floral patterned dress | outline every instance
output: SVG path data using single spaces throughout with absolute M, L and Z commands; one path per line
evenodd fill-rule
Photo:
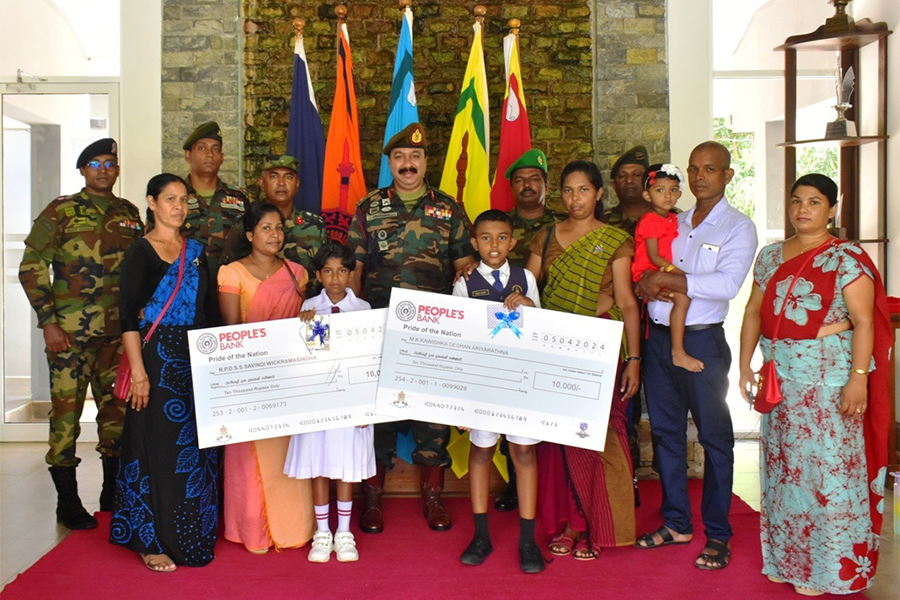
M 836 594 L 852 593 L 870 587 L 877 562 L 881 506 L 877 500 L 883 496 L 884 468 L 868 469 L 866 425 L 864 420 L 840 415 L 841 391 L 851 372 L 852 329 L 816 339 L 817 328 L 849 320 L 849 314 L 841 290 L 864 275 L 881 284 L 874 267 L 858 246 L 847 243 L 832 245 L 818 252 L 798 276 L 798 268 L 809 255 L 804 254 L 783 265 L 783 242 L 764 247 L 757 258 L 753 278 L 763 291 L 761 351 L 765 358 L 772 358 L 771 326 L 783 308 L 784 314 L 774 347 L 774 358 L 784 400 L 770 413 L 763 416 L 761 430 L 761 532 L 764 573 L 798 586 Z M 795 276 L 799 277 L 788 299 L 784 298 Z M 870 394 L 870 403 L 878 412 L 880 405 Z M 871 360 L 870 371 L 875 369 L 875 359 Z
M 115 504 L 110 527 L 110 542 L 144 554 L 167 554 L 177 565 L 202 566 L 214 559 L 218 516 L 218 449 L 198 449 L 187 332 L 204 322 L 203 306 L 208 284 L 203 245 L 190 239 L 187 243 L 184 276 L 179 290 L 157 329 L 142 350 L 143 360 L 150 382 L 149 404 L 140 412 L 128 406 L 122 439 Z M 143 338 L 169 298 L 176 284 L 180 260 L 169 266 L 145 308 L 139 331 Z M 140 278 L 144 271 L 133 266 L 128 272 Z

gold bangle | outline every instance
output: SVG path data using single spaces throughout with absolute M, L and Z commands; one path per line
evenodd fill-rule
M 665 266 L 664 272 L 670 272 L 674 270 L 676 268 L 674 264 L 669 264 L 666 268 Z
M 868 375 L 868 371 L 863 369 L 855 368 L 851 370 L 853 371 L 851 372 L 861 375 L 866 376 Z

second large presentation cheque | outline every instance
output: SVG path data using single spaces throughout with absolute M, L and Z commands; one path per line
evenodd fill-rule
M 386 314 L 386 309 L 320 315 L 308 324 L 296 318 L 198 330 L 188 333 L 199 444 L 201 448 L 390 420 L 376 417 L 373 412 Z
M 500 303 L 394 288 L 389 306 L 376 406 L 379 415 L 481 429 L 603 451 L 620 352 L 623 326 L 620 322 L 524 307 L 510 313 Z

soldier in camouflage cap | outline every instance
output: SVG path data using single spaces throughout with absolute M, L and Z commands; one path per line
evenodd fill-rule
M 452 293 L 452 280 L 455 272 L 475 261 L 470 240 L 469 224 L 461 207 L 450 197 L 427 184 L 425 177 L 427 163 L 425 129 L 418 123 L 413 123 L 393 137 L 384 148 L 394 180 L 392 186 L 373 191 L 359 202 L 348 233 L 348 245 L 354 249 L 358 263 L 354 272 L 362 275 L 365 286 L 364 298 L 375 308 L 387 307 L 392 288 L 399 287 L 448 294 Z M 409 422 L 416 445 L 412 460 L 422 466 L 422 493 L 429 526 L 436 530 L 450 529 L 450 517 L 440 504 L 444 468 L 451 463 L 446 448 L 449 437 L 449 427 L 435 424 Z M 364 484 L 365 505 L 361 525 L 363 531 L 374 533 L 384 529 L 381 500 L 386 469 L 390 468 L 396 453 L 398 423 L 375 425 L 375 450 L 378 474 Z
M 606 223 L 619 228 L 634 236 L 637 222 L 650 208 L 649 202 L 643 198 L 643 176 L 650 163 L 646 148 L 642 145 L 638 145 L 623 153 L 615 162 L 611 170 L 611 186 L 619 201 L 617 205 L 605 211 L 600 219 Z
M 120 267 L 126 248 L 144 232 L 139 210 L 131 203 L 112 194 L 119 172 L 116 141 L 107 138 L 88 145 L 75 163 L 85 180 L 85 186 L 79 193 L 55 199 L 40 213 L 25 241 L 25 250 L 19 270 L 19 279 L 37 316 L 38 325 L 43 331 L 50 373 L 51 399 L 49 450 L 46 457 L 58 493 L 57 520 L 71 529 L 89 529 L 97 526 L 97 521 L 85 511 L 78 496 L 75 470 L 80 461 L 76 456 L 76 443 L 80 430 L 79 422 L 89 383 L 98 409 L 98 449 L 103 460 L 104 481 L 100 501 L 100 510 L 111 510 L 118 462 L 118 444 L 124 420 L 124 402 L 114 398 L 112 391 L 122 350 L 118 309 Z
M 306 298 L 317 295 L 321 289 L 318 281 L 313 281 L 314 270 L 312 259 L 328 238 L 323 220 L 319 215 L 294 208 L 293 202 L 301 183 L 299 179 L 297 158 L 287 155 L 268 154 L 265 159 L 258 181 L 264 199 L 279 208 L 285 220 L 285 242 L 282 252 L 284 257 L 303 266 L 312 277 L 306 288 Z M 239 237 L 245 235 L 242 222 L 237 222 L 229 233 L 222 259 L 222 265 L 230 262 Z
M 242 190 L 228 186 L 217 176 L 223 161 L 222 138 L 220 127 L 216 122 L 210 121 L 200 125 L 188 136 L 183 145 L 186 160 L 190 166 L 190 172 L 185 178 L 188 184 L 188 215 L 182 228 L 182 235 L 187 238 L 196 239 L 205 245 L 211 281 L 216 281 L 217 273 L 228 232 L 234 224 L 241 221 L 248 198 Z

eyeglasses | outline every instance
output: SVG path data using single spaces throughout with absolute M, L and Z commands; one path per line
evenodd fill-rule
M 118 167 L 117 161 L 111 160 L 107 160 L 102 162 L 97 160 L 93 160 L 86 163 L 86 166 L 92 169 L 100 169 L 102 165 L 107 169 L 112 169 Z

